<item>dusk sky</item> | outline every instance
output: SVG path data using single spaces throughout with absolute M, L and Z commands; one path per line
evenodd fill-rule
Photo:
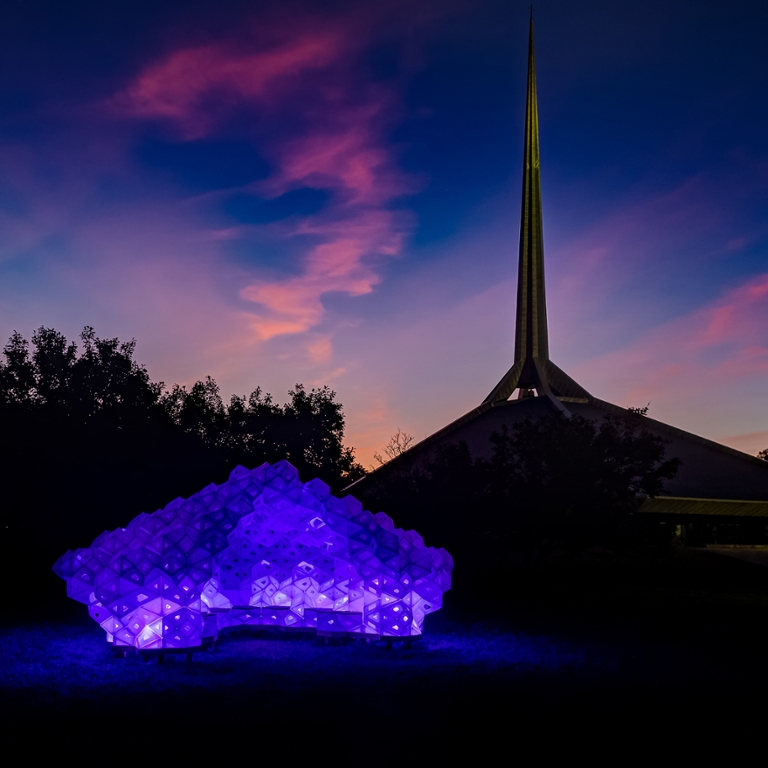
M 529 3 L 506 0 L 427 0 L 360 2 L 36 2 L 4 2 L 0 38 L 0 341 L 45 325 L 74 338 L 88 324 L 102 337 L 137 338 L 136 356 L 155 380 L 186 385 L 211 374 L 225 398 L 261 387 L 283 402 L 294 383 L 332 386 L 346 410 L 348 442 L 366 467 L 398 427 L 421 439 L 480 403 L 512 363 Z M 753 454 L 768 444 L 768 2 L 578 2 L 547 0 L 534 4 L 551 359 L 597 397 L 625 406 L 650 405 L 651 416 Z

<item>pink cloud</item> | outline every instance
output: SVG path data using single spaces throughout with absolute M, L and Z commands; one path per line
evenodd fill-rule
M 651 415 L 708 435 L 733 434 L 734 426 L 768 422 L 768 410 L 755 407 L 754 388 L 764 391 L 768 381 L 768 274 L 762 274 L 727 292 L 709 304 L 661 325 L 648 332 L 633 343 L 612 353 L 586 361 L 569 371 L 597 396 L 626 405 L 644 405 L 651 402 Z
M 213 97 L 217 102 L 236 101 L 260 102 L 291 90 L 291 79 L 295 82 L 305 71 L 323 68 L 339 57 L 342 51 L 340 34 L 327 32 L 306 34 L 272 49 L 250 53 L 234 50 L 230 44 L 224 43 L 174 51 L 161 61 L 148 67 L 123 91 L 110 100 L 107 107 L 116 114 L 135 118 L 168 120 L 176 124 L 187 139 L 199 138 L 209 133 L 218 122 L 218 111 L 205 102 Z
M 396 226 L 403 219 L 386 211 L 360 211 L 349 220 L 332 223 L 302 222 L 295 232 L 320 234 L 330 236 L 328 240 L 316 246 L 305 256 L 303 273 L 284 280 L 263 280 L 245 287 L 240 291 L 241 298 L 261 305 L 262 309 L 255 314 L 251 324 L 256 338 L 263 341 L 278 335 L 302 333 L 320 324 L 325 312 L 321 298 L 326 294 L 338 292 L 353 296 L 361 296 L 371 292 L 380 279 L 371 260 L 378 256 L 393 256 L 400 252 L 404 236 L 402 225 Z
M 554 255 L 559 269 L 556 273 L 558 290 L 573 293 L 591 291 L 595 286 L 601 290 L 637 278 L 638 269 L 681 245 L 689 244 L 697 238 L 710 238 L 723 221 L 725 213 L 715 205 L 710 183 L 702 175 L 690 179 L 671 190 L 628 204 L 603 216 L 574 237 L 570 235 L 567 244 L 557 245 Z
M 302 272 L 294 277 L 278 280 L 260 280 L 242 289 L 241 298 L 262 305 L 252 324 L 257 339 L 266 340 L 282 334 L 303 333 L 320 324 L 325 314 L 322 296 L 336 292 L 357 296 L 369 294 L 380 280 L 377 265 L 379 258 L 399 255 L 411 224 L 409 216 L 403 212 L 393 212 L 387 207 L 394 197 L 416 190 L 418 182 L 397 169 L 392 150 L 382 135 L 393 111 L 384 107 L 394 102 L 394 97 L 379 90 L 374 103 L 369 99 L 362 105 L 336 105 L 322 127 L 278 144 L 273 151 L 277 168 L 272 178 L 253 187 L 271 196 L 280 195 L 293 188 L 304 186 L 334 190 L 336 194 L 320 214 L 293 222 L 283 227 L 282 236 L 309 235 L 322 241 L 305 253 Z
M 693 351 L 701 351 L 715 345 L 726 343 L 739 345 L 742 352 L 756 344 L 768 341 L 768 275 L 767 274 L 756 276 L 744 284 L 730 291 L 711 305 L 696 312 L 696 320 L 700 321 L 702 330 L 689 338 L 686 342 L 686 346 Z
M 419 181 L 405 174 L 396 167 L 392 151 L 383 138 L 383 128 L 391 121 L 396 102 L 392 93 L 380 89 L 363 104 L 343 107 L 337 104 L 326 127 L 320 127 L 303 136 L 290 139 L 276 149 L 278 172 L 258 188 L 271 196 L 278 196 L 292 189 L 303 186 L 335 190 L 346 205 L 384 205 L 397 196 L 416 191 L 421 187 Z
M 332 355 L 332 344 L 330 336 L 324 335 L 310 342 L 307 349 L 310 358 L 313 362 L 324 363 L 329 361 Z
M 713 373 L 737 369 L 747 375 L 765 370 L 764 362 L 768 347 L 768 273 L 751 279 L 707 305 L 654 329 L 635 344 L 613 355 L 606 356 L 603 360 L 620 360 L 618 367 L 628 365 L 633 368 L 647 367 L 649 376 L 658 376 L 665 370 L 664 381 L 677 377 L 692 368 L 701 368 Z M 639 372 L 633 369 L 630 375 L 636 378 Z M 653 359 L 657 365 L 649 365 Z
M 738 450 L 754 455 L 763 450 L 768 449 L 768 430 L 757 431 L 744 434 L 734 435 L 719 439 L 722 443 Z
M 358 297 L 370 293 L 381 279 L 376 268 L 378 258 L 399 255 L 411 221 L 406 214 L 389 211 L 386 206 L 393 198 L 416 189 L 418 183 L 399 170 L 382 134 L 389 117 L 383 105 L 393 96 L 380 94 L 376 104 L 338 108 L 329 122 L 333 125 L 282 143 L 275 150 L 277 170 L 269 180 L 253 186 L 271 196 L 278 196 L 293 188 L 304 186 L 334 190 L 337 194 L 321 214 L 293 222 L 283 229 L 282 236 L 309 235 L 323 240 L 304 255 L 302 274 L 282 280 L 260 280 L 242 289 L 239 296 L 262 306 L 251 324 L 256 338 L 265 341 L 278 335 L 303 333 L 319 325 L 325 316 L 322 296 L 336 292 Z
M 631 201 L 624 197 L 618 204 L 575 234 L 558 229 L 557 220 L 546 219 L 553 234 L 547 240 L 548 301 L 550 316 L 550 338 L 558 364 L 572 366 L 588 355 L 593 358 L 626 344 L 627 339 L 643 338 L 656 317 L 680 314 L 676 303 L 679 294 L 688 302 L 692 292 L 685 285 L 705 287 L 732 257 L 733 231 L 740 232 L 739 243 L 754 240 L 756 233 L 744 233 L 737 201 L 729 200 L 729 207 L 722 206 L 722 197 L 713 178 L 702 174 L 689 179 L 672 189 Z M 689 333 L 707 337 L 712 344 L 729 322 L 730 304 L 714 302 L 706 316 L 698 317 L 699 326 Z

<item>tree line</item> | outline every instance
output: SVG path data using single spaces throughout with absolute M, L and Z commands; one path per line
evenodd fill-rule
M 344 442 L 345 419 L 342 406 L 328 387 L 308 389 L 297 383 L 283 405 L 257 387 L 248 397 L 235 395 L 225 404 L 216 381 L 209 377 L 187 387 L 152 382 L 145 366 L 134 360 L 136 342 L 100 338 L 87 326 L 75 343 L 54 329 L 41 327 L 32 334 L 31 342 L 15 331 L 4 347 L 0 367 L 0 425 L 4 459 L 0 464 L 4 500 L 0 506 L 5 542 L 35 542 L 35 546 L 57 551 L 86 544 L 104 529 L 123 525 L 141 511 L 153 511 L 180 495 L 190 495 L 211 482 L 222 483 L 237 463 L 250 467 L 287 458 L 306 480 L 320 476 L 336 493 L 365 472 Z

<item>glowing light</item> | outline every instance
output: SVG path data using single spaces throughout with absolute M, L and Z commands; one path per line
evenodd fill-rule
M 417 532 L 397 529 L 385 513 L 371 514 L 353 497 L 335 498 L 320 479 L 302 485 L 295 469 L 287 461 L 250 470 L 238 466 L 222 486 L 210 485 L 186 500 L 179 498 L 152 514 L 142 513 L 126 527 L 101 534 L 89 548 L 65 553 L 54 566 L 54 571 L 67 582 L 67 595 L 89 606 L 89 612 L 114 644 L 145 649 L 195 648 L 227 627 L 248 625 L 312 631 L 334 635 L 403 637 L 421 634 L 425 616 L 441 606 L 442 594 L 450 588 L 453 560 L 445 550 L 426 547 Z

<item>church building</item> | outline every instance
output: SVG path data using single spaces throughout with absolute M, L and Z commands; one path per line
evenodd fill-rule
M 411 463 L 428 461 L 439 446 L 465 442 L 473 456 L 489 457 L 493 448 L 489 436 L 524 420 L 536 419 L 558 411 L 566 416 L 575 415 L 597 422 L 609 414 L 622 415 L 627 410 L 602 400 L 584 389 L 550 359 L 545 294 L 541 184 L 533 26 L 530 22 L 528 69 L 514 359 L 511 367 L 479 405 L 350 486 L 348 492 L 368 492 Z M 681 463 L 676 476 L 665 483 L 666 495 L 645 499 L 639 513 L 677 524 L 693 541 L 736 541 L 746 535 L 751 541 L 760 540 L 768 534 L 768 462 L 645 416 L 646 430 L 667 440 L 666 457 L 678 457 Z

